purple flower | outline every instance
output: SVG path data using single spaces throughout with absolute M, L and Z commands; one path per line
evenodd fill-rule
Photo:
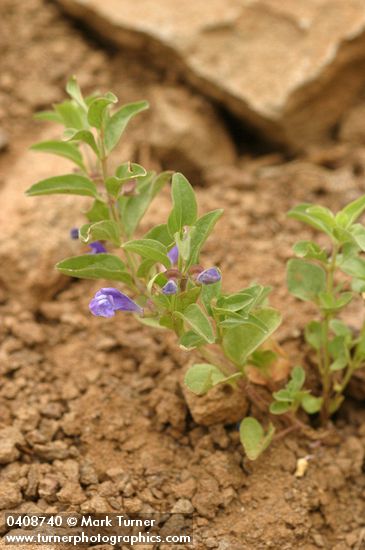
M 114 288 L 101 288 L 95 295 L 89 304 L 89 308 L 92 314 L 96 316 L 107 317 L 111 317 L 115 315 L 115 311 L 118 310 L 134 312 L 139 314 L 143 314 L 143 309 L 126 295 Z
M 73 240 L 78 240 L 79 238 L 79 229 L 75 227 L 70 229 L 70 238 Z
M 168 258 L 169 258 L 172 265 L 173 265 L 177 264 L 179 255 L 178 247 L 175 245 L 168 253 Z
M 200 273 L 197 277 L 196 281 L 200 283 L 206 285 L 213 284 L 221 280 L 221 274 L 219 270 L 215 267 L 213 267 L 205 270 Z
M 103 244 L 100 241 L 90 242 L 89 246 L 91 249 L 90 255 L 91 254 L 95 254 L 106 253 L 107 251 Z
M 166 295 L 172 295 L 177 293 L 178 291 L 178 286 L 175 280 L 174 279 L 170 279 L 163 287 L 162 289 L 162 293 Z

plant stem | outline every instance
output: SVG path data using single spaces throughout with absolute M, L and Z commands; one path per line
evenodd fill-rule
M 323 341 L 324 343 L 322 349 L 323 362 L 319 363 L 319 370 L 322 378 L 323 394 L 323 403 L 321 411 L 321 419 L 323 424 L 327 423 L 330 416 L 330 404 L 332 385 L 332 379 L 330 367 L 331 361 L 329 346 L 329 327 L 330 321 L 333 317 L 333 312 L 323 312 L 324 318 L 322 323 L 323 329 Z M 334 291 L 334 275 L 336 268 L 336 263 L 339 247 L 336 242 L 333 247 L 332 255 L 330 263 L 327 269 L 326 291 L 329 295 L 333 295 Z

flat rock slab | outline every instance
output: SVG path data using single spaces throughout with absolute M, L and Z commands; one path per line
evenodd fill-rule
M 238 117 L 263 132 L 268 138 L 295 148 L 306 147 L 316 141 L 326 138 L 346 107 L 351 103 L 365 82 L 365 8 L 363 0 L 308 0 L 301 2 L 289 0 L 153 0 L 57 0 L 69 13 L 81 19 L 114 44 L 139 50 L 161 65 L 182 71 L 188 79 L 205 94 L 221 102 Z

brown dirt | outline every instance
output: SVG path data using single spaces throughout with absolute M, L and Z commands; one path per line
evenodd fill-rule
M 0 448 L 4 463 L 0 473 L 0 508 L 49 512 L 71 510 L 92 511 L 169 511 L 175 506 L 192 506 L 195 514 L 195 548 L 224 550 L 299 549 L 360 549 L 365 540 L 365 477 L 363 471 L 365 436 L 365 412 L 359 404 L 350 400 L 338 418 L 330 438 L 320 444 L 295 435 L 276 442 L 258 462 L 246 464 L 235 425 L 204 428 L 193 423 L 183 399 L 179 381 L 188 356 L 177 349 L 173 337 L 162 332 L 146 330 L 130 317 L 120 315 L 113 320 L 92 319 L 86 306 L 98 284 L 63 278 L 61 287 L 53 288 L 49 273 L 43 272 L 42 286 L 50 279 L 47 297 L 35 304 L 31 295 L 20 300 L 17 291 L 0 292 L 1 373 L 0 408 Z M 313 152 L 310 157 L 287 162 L 279 154 L 256 158 L 240 158 L 235 166 L 213 170 L 198 193 L 202 210 L 225 206 L 226 213 L 217 233 L 206 248 L 206 263 L 222 266 L 225 288 L 233 290 L 254 280 L 274 285 L 272 303 L 282 309 L 285 319 L 278 338 L 296 364 L 306 355 L 298 333 L 312 312 L 309 306 L 296 303 L 285 290 L 285 262 L 295 241 L 312 233 L 287 220 L 285 212 L 299 201 L 319 201 L 335 209 L 365 190 L 365 148 L 335 145 L 330 150 Z M 156 84 L 162 76 L 151 72 L 143 73 L 126 54 L 123 60 L 113 52 L 105 52 L 86 39 L 50 4 L 37 0 L 4 1 L 0 11 L 8 32 L 0 38 L 6 45 L 0 78 L 1 124 L 10 136 L 10 150 L 0 158 L 4 181 L 11 173 L 14 161 L 24 155 L 25 146 L 36 140 L 39 127 L 29 119 L 32 111 L 59 98 L 61 86 L 69 73 L 76 72 L 87 87 L 109 86 L 123 97 L 141 97 L 149 83 Z M 144 227 L 161 218 L 168 208 L 167 195 L 152 209 Z M 294 475 L 298 458 L 310 457 L 307 474 L 298 480 Z M 131 138 L 133 154 L 141 154 L 138 124 Z M 353 308 L 351 323 L 359 324 L 360 310 Z M 2 269 L 2 278 L 17 276 Z M 150 164 L 159 165 L 159 158 L 150 158 Z M 40 226 L 38 246 L 42 247 L 42 230 Z M 17 241 L 13 242 L 13 256 L 17 255 Z M 64 58 L 67 45 L 73 50 Z M 25 94 L 25 104 L 18 102 Z

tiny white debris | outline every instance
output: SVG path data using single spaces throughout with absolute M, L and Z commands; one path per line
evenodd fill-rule
M 309 461 L 308 458 L 310 457 L 302 457 L 304 458 L 299 458 L 297 461 L 295 474 L 294 474 L 296 478 L 301 478 L 305 475 L 309 465 Z

